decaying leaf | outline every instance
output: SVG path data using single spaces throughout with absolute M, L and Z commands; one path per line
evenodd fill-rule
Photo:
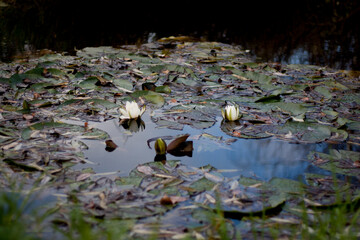
M 115 150 L 118 146 L 111 140 L 107 140 L 105 141 L 106 147 L 106 151 L 109 151 L 110 152 Z
M 137 169 L 138 171 L 147 175 L 152 175 L 153 173 L 153 169 L 151 167 L 142 165 L 143 166 L 138 166 Z

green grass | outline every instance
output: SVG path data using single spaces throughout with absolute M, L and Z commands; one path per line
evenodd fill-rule
M 26 195 L 16 192 L 0 192 L 0 235 L 3 240 L 9 239 L 14 240 L 19 239 L 26 240 L 41 239 L 42 233 L 47 232 L 43 224 L 45 220 L 51 214 L 52 208 L 47 211 L 43 211 L 39 209 L 34 208 L 33 202 L 31 194 Z

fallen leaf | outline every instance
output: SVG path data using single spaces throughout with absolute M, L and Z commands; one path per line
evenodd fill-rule
M 81 181 L 85 180 L 91 176 L 93 174 L 89 173 L 85 173 L 80 175 L 76 178 L 76 181 Z
M 106 197 L 104 193 L 101 193 L 99 194 L 100 202 L 99 204 L 101 208 L 106 209 L 107 209 L 106 201 Z
M 23 118 L 26 120 L 30 120 L 34 118 L 35 117 L 31 114 L 23 114 Z
M 293 138 L 293 135 L 291 131 L 288 132 L 288 133 L 284 135 L 284 138 L 289 139 Z
M 233 136 L 236 137 L 241 137 L 241 132 L 239 131 L 234 130 L 232 133 Z
M 172 204 L 174 204 L 185 201 L 188 199 L 186 197 L 178 196 L 170 196 L 170 197 Z
M 355 160 L 357 161 L 354 161 L 353 165 L 358 168 L 360 168 L 360 160 Z
M 163 205 L 173 205 L 180 202 L 186 201 L 188 198 L 180 196 L 168 196 L 167 194 L 163 194 L 165 195 L 161 198 L 160 203 Z
M 153 170 L 151 167 L 142 165 L 140 166 L 138 166 L 137 169 L 138 171 L 147 175 L 152 175 L 154 171 Z
M 206 193 L 205 196 L 207 201 L 208 200 L 210 203 L 215 204 L 216 203 L 216 199 L 209 194 Z
M 165 194 L 160 200 L 160 204 L 165 205 L 172 205 L 173 203 L 171 199 L 168 195 Z
M 105 142 L 106 146 L 105 150 L 109 152 L 114 151 L 118 146 L 111 140 L 106 140 Z
M 210 173 L 205 172 L 204 175 L 207 179 L 213 182 L 219 183 L 217 182 L 221 182 L 225 179 L 222 177 L 220 177 Z
M 168 151 L 173 151 L 177 149 L 182 143 L 186 141 L 186 139 L 190 136 L 189 134 L 185 134 L 185 135 L 179 137 L 174 140 L 168 145 L 167 150 Z

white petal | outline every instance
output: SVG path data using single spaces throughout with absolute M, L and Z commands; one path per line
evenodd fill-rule
M 128 113 L 125 109 L 120 108 L 119 110 L 122 116 L 119 117 L 122 119 L 129 119 L 130 117 Z
M 136 107 L 134 107 L 130 109 L 128 110 L 130 111 L 128 111 L 131 118 L 137 118 L 140 114 L 140 110 L 137 105 Z
M 223 118 L 226 119 L 225 113 L 224 109 L 221 109 L 221 113 Z
M 224 118 L 230 121 L 235 121 L 239 119 L 239 108 L 238 106 L 228 105 L 225 108 L 225 110 L 222 110 L 222 114 Z
M 125 108 L 128 113 L 132 107 L 134 102 L 132 102 L 126 101 Z

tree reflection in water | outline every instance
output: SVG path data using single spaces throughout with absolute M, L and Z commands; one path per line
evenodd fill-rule
M 150 2 L 138 4 L 120 1 L 115 3 L 105 1 L 94 5 L 84 1 L 51 1 L 45 0 L 16 2 L 9 0 L 2 0 L 8 3 L 9 7 L 0 7 L 0 61 L 10 61 L 18 54 L 25 50 L 29 51 L 46 48 L 57 51 L 66 51 L 74 54 L 74 48 L 80 49 L 84 47 L 106 45 L 118 46 L 124 44 L 131 44 L 142 43 L 152 39 L 180 34 L 193 36 L 204 40 L 238 44 L 251 51 L 260 61 L 270 61 L 286 63 L 298 63 L 322 65 L 342 69 L 360 70 L 359 53 L 360 2 L 348 0 L 339 1 L 330 0 L 313 1 L 309 0 L 301 1 L 269 1 L 262 3 L 243 3 L 238 7 L 223 3 L 195 6 L 183 3 L 172 6 L 160 6 Z

